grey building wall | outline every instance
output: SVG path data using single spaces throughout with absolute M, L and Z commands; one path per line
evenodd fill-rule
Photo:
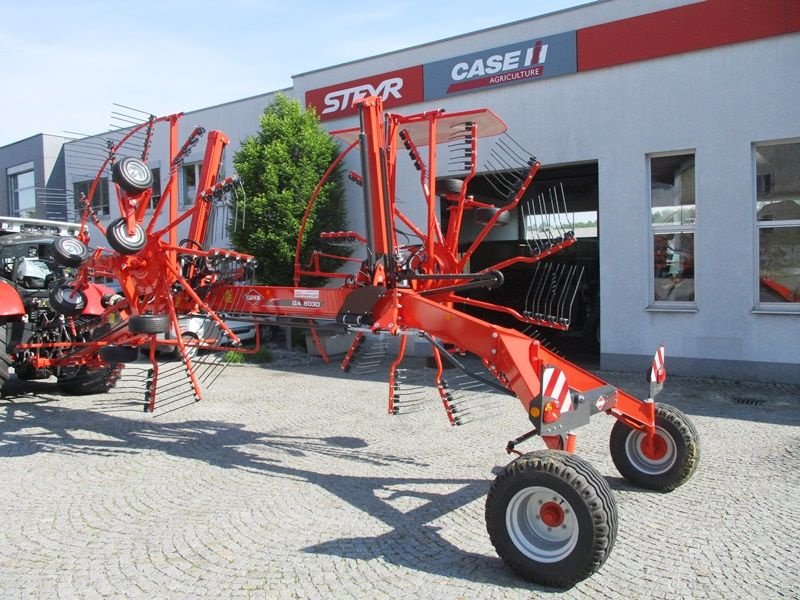
M 38 134 L 0 148 L 0 215 L 10 215 L 11 203 L 8 170 L 32 162 L 36 192 L 37 214 L 38 218 L 67 219 L 71 202 L 67 197 L 66 191 L 64 162 L 62 148 L 68 138 L 47 134 Z

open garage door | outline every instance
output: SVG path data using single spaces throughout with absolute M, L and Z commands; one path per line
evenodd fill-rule
M 579 266 L 582 270 L 580 283 L 577 287 L 570 317 L 570 329 L 565 332 L 544 328 L 531 332 L 571 359 L 593 361 L 599 354 L 599 323 L 600 307 L 598 190 L 598 172 L 597 161 L 583 163 L 542 167 L 508 224 L 494 229 L 471 259 L 470 270 L 474 272 L 501 261 L 529 252 L 526 228 L 541 227 L 541 221 L 535 221 L 523 208 L 533 201 L 547 212 L 552 205 L 551 198 L 554 193 L 566 202 L 567 215 L 577 243 L 544 260 L 554 265 Z M 536 275 L 536 266 L 522 264 L 504 269 L 504 286 L 494 290 L 480 290 L 471 295 L 484 298 L 522 312 L 528 310 L 531 300 L 531 283 Z M 471 181 L 468 190 L 477 200 L 503 205 L 486 175 L 477 174 Z M 478 226 L 464 225 L 461 242 L 466 247 L 478 231 Z M 508 317 L 504 325 L 524 330 L 525 326 Z

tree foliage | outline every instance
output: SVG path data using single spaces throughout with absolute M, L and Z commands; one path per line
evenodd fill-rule
M 312 110 L 303 110 L 299 102 L 279 94 L 265 109 L 260 121 L 260 131 L 254 136 L 245 139 L 233 160 L 235 168 L 242 180 L 246 196 L 239 208 L 239 222 L 230 235 L 236 250 L 254 255 L 258 261 L 256 276 L 260 283 L 272 285 L 291 285 L 297 237 L 305 209 L 321 177 L 338 155 L 338 145 L 320 125 L 317 115 Z M 301 264 L 306 265 L 313 250 L 343 255 L 342 248 L 333 248 L 319 240 L 319 234 L 324 231 L 338 231 L 346 229 L 343 180 L 341 170 L 337 168 L 322 188 L 306 226 L 302 247 Z M 339 262 L 328 259 L 321 263 L 326 270 L 335 270 Z

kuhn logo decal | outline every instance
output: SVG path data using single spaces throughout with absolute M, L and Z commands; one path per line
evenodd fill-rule
M 256 291 L 251 289 L 244 294 L 244 299 L 249 303 L 255 305 L 260 303 L 264 298 Z

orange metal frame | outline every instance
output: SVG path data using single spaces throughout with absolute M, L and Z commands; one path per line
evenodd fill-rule
M 142 250 L 127 256 L 98 247 L 73 281 L 76 289 L 85 288 L 95 276 L 114 277 L 120 284 L 124 300 L 107 309 L 102 320 L 148 314 L 169 315 L 174 338 L 157 342 L 176 345 L 187 367 L 197 399 L 201 396 L 185 341 L 181 339 L 179 316 L 201 313 L 214 320 L 235 345 L 239 340 L 218 314 L 295 325 L 349 329 L 358 335 L 345 360 L 346 365 L 366 332 L 401 336 L 400 353 L 390 368 L 389 412 L 394 412 L 394 376 L 405 350 L 406 335 L 421 335 L 431 341 L 437 369 L 436 380 L 449 419 L 454 422 L 442 384 L 442 343 L 479 356 L 500 387 L 518 399 L 534 429 L 519 440 L 538 432 L 550 448 L 575 449 L 575 436 L 567 427 L 580 423 L 541 390 L 542 369 L 556 367 L 565 374 L 576 406 L 587 416 L 601 411 L 655 436 L 653 400 L 638 400 L 543 348 L 538 342 L 517 331 L 492 324 L 453 308 L 460 303 L 507 313 L 522 322 L 559 327 L 503 307 L 458 296 L 459 289 L 492 281 L 492 272 L 516 263 L 534 263 L 575 242 L 570 236 L 540 255 L 511 258 L 477 274 L 465 272 L 470 258 L 503 213 L 515 210 L 541 165 L 533 158 L 516 193 L 490 218 L 464 252 L 459 251 L 462 220 L 472 209 L 489 207 L 467 196 L 466 185 L 476 172 L 477 138 L 505 132 L 505 124 L 488 109 L 455 113 L 432 111 L 406 116 L 384 113 L 379 97 L 359 99 L 360 128 L 336 132 L 349 144 L 317 187 L 305 212 L 298 241 L 294 287 L 247 285 L 244 274 L 253 257 L 228 250 L 206 248 L 212 193 L 220 184 L 217 177 L 228 138 L 216 130 L 209 133 L 196 202 L 178 217 L 177 168 L 193 137 L 179 149 L 176 141 L 180 114 L 153 120 L 169 124 L 171 159 L 170 179 L 145 231 L 148 240 Z M 300 263 L 300 246 L 312 206 L 326 178 L 348 152 L 360 147 L 363 173 L 350 177 L 363 184 L 367 231 L 365 236 L 351 232 L 328 234 L 365 243 L 367 255 L 358 272 L 338 288 L 307 288 L 298 286 L 303 275 L 333 275 L 320 271 L 318 260 L 305 269 Z M 461 193 L 437 196 L 437 144 L 449 136 L 458 127 L 471 150 Z M 426 223 L 422 228 L 397 209 L 395 200 L 398 148 L 403 145 L 419 169 Z M 149 346 L 156 381 L 158 368 L 154 355 L 155 336 L 132 333 L 120 325 L 95 342 L 73 345 L 60 364 L 98 364 L 98 350 L 109 345 Z M 134 197 L 117 188 L 121 215 L 126 216 L 129 233 L 142 226 L 150 191 Z M 213 260 L 222 257 L 242 268 L 213 273 L 198 281 L 192 258 Z M 417 246 L 398 245 L 396 223 L 403 224 L 422 240 Z M 441 200 L 449 211 L 448 228 L 443 232 L 436 213 Z M 189 220 L 189 243 L 177 244 L 177 226 Z M 398 264 L 402 253 L 419 255 L 415 265 Z M 157 229 L 156 219 L 168 205 L 168 225 Z M 150 409 L 154 409 L 156 391 L 149 395 Z M 97 180 L 84 204 L 89 208 Z M 113 149 L 101 172 L 114 160 Z M 83 222 L 93 216 L 87 207 Z

